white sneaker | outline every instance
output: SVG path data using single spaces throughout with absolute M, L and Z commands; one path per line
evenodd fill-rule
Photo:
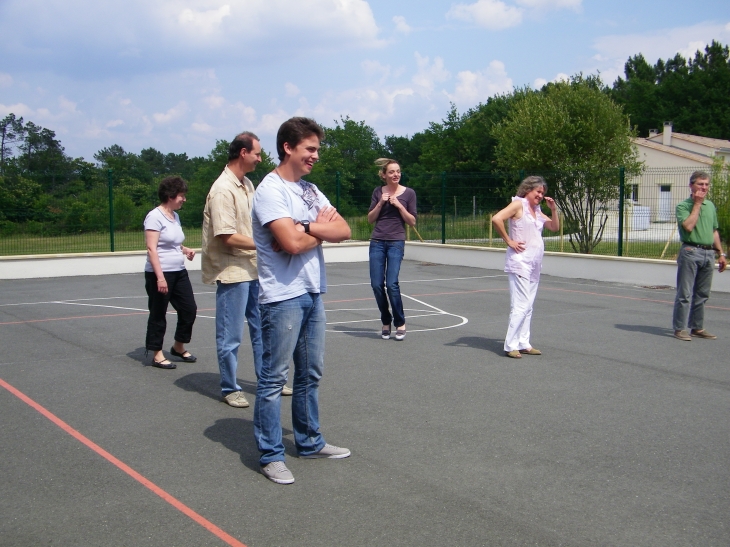
M 282 391 L 281 395 L 284 396 L 291 396 L 293 395 L 293 391 L 292 388 L 291 388 L 286 385 L 284 385 L 282 389 Z
M 395 335 L 395 339 L 398 341 L 402 341 L 406 336 L 406 330 L 404 329 L 396 329 Z
M 346 458 L 350 456 L 351 454 L 350 450 L 346 448 L 343 448 L 328 444 L 324 444 L 326 445 L 318 452 L 310 455 L 301 455 L 300 458 L 315 459 L 320 458 L 339 459 Z
M 250 406 L 242 391 L 235 391 L 237 392 L 232 392 L 227 395 L 223 397 L 222 401 L 233 407 L 240 408 L 245 408 Z
M 280 484 L 290 484 L 296 482 L 291 472 L 290 472 L 283 461 L 275 461 L 261 467 L 261 472 L 265 477 L 274 482 Z

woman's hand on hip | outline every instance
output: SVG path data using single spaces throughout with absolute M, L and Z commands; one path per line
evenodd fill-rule
M 513 240 L 509 240 L 507 244 L 511 248 L 515 251 L 519 253 L 524 251 L 526 247 L 526 246 L 525 242 L 517 241 Z

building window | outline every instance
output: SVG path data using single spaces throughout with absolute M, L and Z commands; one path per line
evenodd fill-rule
M 631 193 L 631 200 L 636 204 L 639 200 L 639 185 L 637 184 L 632 184 L 630 189 Z

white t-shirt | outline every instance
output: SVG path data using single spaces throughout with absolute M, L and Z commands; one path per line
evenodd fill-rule
M 185 257 L 182 252 L 182 244 L 185 238 L 180 222 L 178 214 L 174 212 L 175 221 L 171 220 L 162 213 L 158 206 L 148 213 L 144 221 L 144 230 L 156 231 L 160 233 L 159 240 L 157 246 L 157 251 L 161 267 L 163 272 L 167 272 L 180 271 L 185 269 Z M 146 272 L 154 272 L 148 255 L 145 267 Z
M 309 293 L 326 293 L 326 274 L 323 254 L 321 245 L 299 255 L 292 255 L 284 251 L 275 252 L 271 245 L 274 240 L 273 234 L 267 225 L 271 222 L 282 218 L 292 218 L 295 222 L 305 220 L 314 222 L 321 208 L 330 206 L 329 200 L 312 184 L 302 180 L 298 182 L 288 182 L 275 173 L 269 173 L 259 185 L 254 196 L 252 220 L 254 241 L 257 249 L 259 285 L 259 302 L 263 304 L 288 300 Z

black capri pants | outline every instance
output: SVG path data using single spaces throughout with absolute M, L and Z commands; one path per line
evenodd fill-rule
M 184 344 L 191 342 L 192 328 L 196 318 L 197 308 L 190 280 L 186 269 L 176 271 L 163 273 L 168 285 L 168 291 L 165 295 L 157 290 L 157 278 L 154 272 L 145 272 L 145 286 L 148 297 L 148 306 L 150 313 L 148 321 L 145 346 L 147 350 L 154 351 L 162 350 L 166 326 L 166 315 L 169 302 L 177 312 L 177 325 L 174 340 Z

